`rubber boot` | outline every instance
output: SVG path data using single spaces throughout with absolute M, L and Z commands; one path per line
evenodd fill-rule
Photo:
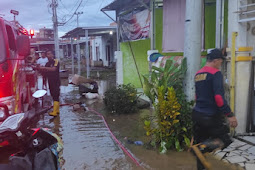
M 58 101 L 54 101 L 53 107 L 53 111 L 48 114 L 51 116 L 57 116 L 59 113 L 59 102 Z
M 57 114 L 59 114 L 60 113 L 59 108 L 60 110 L 60 105 L 58 101 L 55 102 L 57 102 L 56 106 L 57 104 L 57 108 L 56 111 L 57 109 Z

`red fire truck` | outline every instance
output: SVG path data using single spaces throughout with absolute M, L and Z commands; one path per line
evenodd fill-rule
M 22 112 L 27 110 L 27 106 L 31 105 L 32 101 L 31 94 L 36 90 L 34 86 L 35 86 L 35 82 L 31 82 L 27 81 L 27 72 L 31 73 L 32 69 L 28 71 L 26 62 L 25 61 L 26 57 L 30 54 L 30 44 L 28 32 L 17 22 L 10 22 L 0 17 L 0 103 L 7 105 L 9 110 L 9 114 L 13 114 Z M 7 115 L 5 115 L 3 110 L 0 110 L 0 121 L 4 120 Z M 37 81 L 34 79 L 30 79 L 30 81 Z

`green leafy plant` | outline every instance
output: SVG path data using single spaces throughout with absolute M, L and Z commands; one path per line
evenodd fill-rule
M 187 67 L 186 64 L 186 59 L 183 59 L 182 64 L 178 65 L 171 60 L 167 60 L 165 67 L 163 68 L 152 67 L 152 71 L 151 76 L 143 76 L 144 80 L 144 93 L 149 97 L 152 102 L 155 109 L 155 115 L 152 115 L 149 119 L 144 121 L 144 126 L 147 135 L 151 137 L 153 145 L 158 145 L 161 153 L 165 153 L 167 149 L 172 149 L 174 148 L 178 151 L 182 151 L 186 147 L 190 145 L 190 140 L 192 133 L 191 108 L 193 102 L 186 101 L 186 97 L 183 91 L 183 81 Z
M 164 89 L 162 89 L 166 92 L 167 91 L 167 87 L 174 87 L 174 89 L 182 89 L 183 81 L 187 68 L 186 60 L 185 57 L 180 65 L 178 65 L 171 60 L 167 60 L 164 68 L 153 66 L 151 76 L 147 75 L 143 76 L 144 80 L 144 85 L 143 87 L 145 95 L 149 97 L 152 102 L 154 102 L 157 97 L 157 88 L 163 85 Z
M 110 112 L 120 114 L 123 113 L 132 113 L 137 111 L 138 110 L 137 105 L 137 101 L 138 97 L 137 94 L 138 94 L 136 89 L 133 85 L 129 84 L 125 85 L 119 85 L 116 89 L 115 87 L 110 89 L 105 92 L 104 97 L 104 102 L 106 106 L 107 110 L 112 111 Z

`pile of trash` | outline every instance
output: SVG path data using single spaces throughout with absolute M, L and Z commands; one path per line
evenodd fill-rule
M 99 97 L 98 90 L 98 86 L 97 82 L 91 79 L 88 79 L 82 76 L 75 74 L 72 79 L 71 84 L 77 85 L 79 88 L 79 93 L 84 96 L 88 99 L 95 99 Z

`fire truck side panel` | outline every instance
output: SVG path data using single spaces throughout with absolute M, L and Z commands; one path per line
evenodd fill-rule
M 3 98 L 14 99 L 14 102 L 10 102 L 8 103 L 13 105 L 12 106 L 8 106 L 12 114 L 13 113 L 18 113 L 22 111 L 22 106 L 27 94 L 26 81 L 26 74 L 24 70 L 25 65 L 25 61 L 23 60 L 19 60 L 18 57 L 16 42 L 16 39 L 18 35 L 18 32 L 15 27 L 12 23 L 0 19 L 0 25 L 3 35 L 5 43 L 6 51 L 6 61 L 1 63 L 0 66 L 0 73 L 3 72 L 4 77 L 0 78 L 0 101 L 2 97 Z M 9 97 L 12 96 L 12 98 Z
M 12 64 L 10 60 L 6 60 L 9 58 L 10 54 L 8 40 L 7 32 L 6 31 L 4 21 L 0 19 L 0 27 L 3 39 L 3 44 L 1 44 L 0 45 L 5 47 L 5 51 L 4 54 L 1 54 L 5 61 L 6 62 L 1 62 L 0 67 L 0 74 L 1 72 L 0 81 L 0 98 L 10 96 L 14 93 L 13 92 L 12 88 L 13 89 L 11 81 L 12 81 L 12 71 L 9 70 L 12 70 Z M 2 53 L 1 51 L 0 53 Z

